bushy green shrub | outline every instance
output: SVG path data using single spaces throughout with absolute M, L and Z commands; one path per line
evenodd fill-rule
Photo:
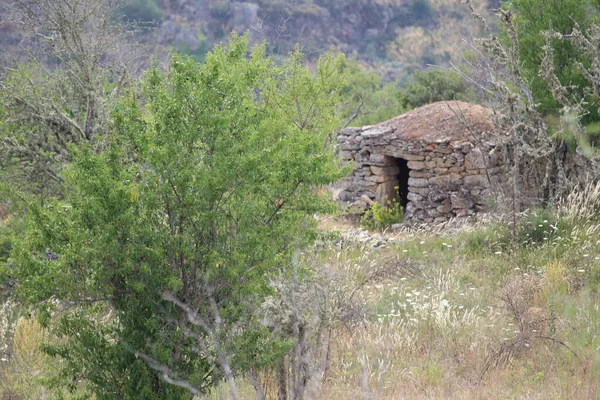
M 448 100 L 476 101 L 476 97 L 473 91 L 462 78 L 457 73 L 436 69 L 427 69 L 427 70 L 415 72 L 412 76 L 412 82 L 407 85 L 401 92 L 400 97 L 400 103 L 403 108 L 408 109 L 418 108 L 424 105 L 439 101 Z
M 392 225 L 401 221 L 403 217 L 403 208 L 397 199 L 390 200 L 387 200 L 385 207 L 378 202 L 375 202 L 365 213 L 360 222 L 361 227 L 372 230 L 384 230 L 391 227 Z

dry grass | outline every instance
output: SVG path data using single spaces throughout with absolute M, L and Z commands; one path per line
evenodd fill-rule
M 499 222 L 447 232 L 402 232 L 398 243 L 375 249 L 357 244 L 340 248 L 325 257 L 333 261 L 324 264 L 324 268 L 347 278 L 346 286 L 355 286 L 353 296 L 354 308 L 363 310 L 363 319 L 354 325 L 342 324 L 334 330 L 329 368 L 315 399 L 495 399 L 516 398 L 539 399 L 594 399 L 600 396 L 598 377 L 600 361 L 597 351 L 600 346 L 600 239 L 594 210 L 600 190 L 596 186 L 582 193 L 576 193 L 554 213 L 551 222 L 536 213 L 523 214 L 521 234 L 525 239 L 517 249 L 512 249 L 506 230 L 502 230 Z M 383 273 L 390 267 L 403 265 L 411 268 L 390 274 Z
M 487 220 L 481 224 L 452 229 L 409 230 L 371 237 L 345 220 L 321 220 L 321 227 L 338 233 L 328 233 L 304 256 L 321 279 L 326 304 L 318 304 L 327 310 L 327 367 L 310 381 L 305 398 L 312 399 L 595 399 L 600 398 L 600 242 L 597 208 L 600 189 L 595 185 L 582 193 L 575 193 L 554 212 L 540 211 L 523 214 L 518 232 L 521 242 L 515 247 L 501 218 Z M 260 371 L 259 378 L 269 399 L 276 398 L 276 383 L 274 371 Z M 37 343 L 41 331 L 34 325 L 22 325 L 29 328 L 19 331 L 20 343 Z M 256 394 L 249 380 L 240 379 L 240 398 L 255 399 Z M 226 387 L 219 387 L 208 397 L 215 400 L 229 398 Z M 40 371 L 40 366 L 31 363 L 21 370 Z M 30 351 L 37 351 L 34 345 L 26 345 Z M 12 366 L 17 366 L 18 357 L 14 357 Z

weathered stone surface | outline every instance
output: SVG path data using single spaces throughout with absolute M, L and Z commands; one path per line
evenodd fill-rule
M 364 179 L 370 182 L 380 183 L 392 181 L 396 182 L 396 186 L 397 185 L 397 181 L 396 176 L 388 175 L 372 175 L 365 177 L 366 178 Z
M 409 175 L 410 177 L 419 178 L 428 178 L 434 175 L 430 172 L 410 170 Z
M 450 134 L 443 129 L 444 124 L 450 124 L 455 119 L 449 114 L 447 118 L 437 119 L 428 116 L 426 122 L 412 120 L 408 129 L 402 126 L 403 117 L 375 126 L 359 128 L 347 128 L 341 131 L 336 138 L 340 148 L 340 156 L 352 164 L 353 174 L 338 186 L 337 196 L 340 200 L 359 205 L 359 209 L 369 207 L 374 198 L 379 201 L 397 196 L 395 186 L 406 185 L 401 190 L 408 191 L 408 201 L 405 208 L 405 221 L 412 223 L 445 222 L 456 216 L 467 218 L 484 207 L 489 188 L 506 181 L 503 155 L 485 132 L 489 129 L 474 133 L 473 126 L 462 134 L 463 125 L 455 125 L 458 131 Z M 398 159 L 407 160 L 409 182 L 399 182 L 404 178 L 400 173 Z
M 428 199 L 431 203 L 435 203 L 443 201 L 450 198 L 450 193 L 442 190 L 432 190 L 427 194 Z
M 429 187 L 424 188 L 410 187 L 409 188 L 409 192 L 417 193 L 418 194 L 422 196 L 428 196 L 431 190 Z
M 418 194 L 413 192 L 409 192 L 407 196 L 407 199 L 414 202 L 421 201 L 425 198 L 424 197 Z
M 410 186 L 417 187 L 429 187 L 429 181 L 426 179 L 418 178 L 414 178 L 410 177 L 408 181 L 408 185 Z
M 386 162 L 389 157 L 386 156 L 382 154 L 372 153 L 370 153 L 369 158 L 370 161 L 377 163 L 382 163 Z
M 401 158 L 408 161 L 421 161 L 425 160 L 425 156 L 421 154 L 403 154 L 398 158 Z
M 339 199 L 343 201 L 351 201 L 353 200 L 355 195 L 353 193 L 346 191 L 341 191 L 339 194 Z
M 429 183 L 433 185 L 444 186 L 449 186 L 454 184 L 462 179 L 461 175 L 455 173 L 451 173 L 451 174 L 436 176 L 429 178 Z
M 491 168 L 488 168 L 486 172 L 490 175 L 495 175 L 500 173 L 501 171 L 502 173 L 502 168 L 500 167 L 495 167 Z
M 391 175 L 395 176 L 399 174 L 399 167 L 397 166 L 384 167 L 370 166 L 370 169 L 373 174 L 378 175 Z
M 340 149 L 346 151 L 354 150 L 358 150 L 362 148 L 359 142 L 354 140 L 355 139 L 349 139 L 339 145 Z
M 468 210 L 464 209 L 458 209 L 460 210 L 455 210 L 456 216 L 459 217 L 465 217 L 469 215 Z
M 487 179 L 485 176 L 481 175 L 470 175 L 463 178 L 463 180 L 464 184 L 470 186 L 487 186 Z
M 451 204 L 444 204 L 437 207 L 436 210 L 442 214 L 447 214 L 451 212 L 453 208 Z
M 395 188 L 399 182 L 396 181 L 389 181 L 380 184 L 377 188 L 376 193 L 376 198 L 379 203 L 383 205 L 386 201 L 397 197 L 396 189 Z
M 474 202 L 469 198 L 463 197 L 456 195 L 452 195 L 451 198 L 451 202 L 452 208 L 457 209 L 466 209 L 471 208 L 474 206 Z
M 340 154 L 341 157 L 346 160 L 352 160 L 354 155 L 354 153 L 350 151 L 341 151 Z
M 408 161 L 407 164 L 408 168 L 412 170 L 422 170 L 427 168 L 427 166 L 425 162 L 417 161 Z
M 363 201 L 369 206 L 373 205 L 374 201 L 368 196 L 367 195 L 363 195 L 359 198 Z
M 362 134 L 363 138 L 368 139 L 366 138 L 372 139 L 386 134 L 392 132 L 392 128 L 386 127 L 374 127 L 369 129 L 362 132 Z
M 429 216 L 433 218 L 440 217 L 442 214 L 436 209 L 431 209 L 427 211 Z
M 465 155 L 464 162 L 465 166 L 467 170 L 472 169 L 480 169 L 486 167 L 486 163 L 485 156 L 479 148 L 472 149 L 472 151 Z

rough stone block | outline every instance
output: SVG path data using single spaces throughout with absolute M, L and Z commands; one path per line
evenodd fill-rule
M 369 156 L 369 160 L 372 162 L 381 163 L 385 162 L 387 158 L 385 155 L 375 153 L 371 153 Z
M 410 186 L 417 187 L 421 187 L 421 188 L 425 187 L 429 187 L 429 182 L 427 179 L 417 178 L 410 177 L 408 181 L 408 185 Z
M 399 185 L 397 181 L 389 181 L 379 184 L 376 190 L 376 198 L 379 203 L 383 205 L 385 201 L 397 197 L 397 195 L 395 187 Z
M 408 161 L 421 161 L 425 160 L 425 156 L 420 154 L 403 154 L 399 157 L 401 158 Z
M 487 186 L 487 178 L 483 175 L 470 175 L 463 178 L 463 180 L 464 184 L 470 186 L 479 186 L 483 187 Z
M 450 198 L 450 193 L 446 192 L 442 190 L 432 190 L 427 196 L 429 201 L 433 203 L 440 202 Z
M 407 198 L 409 201 L 416 202 L 421 201 L 425 198 L 424 197 L 418 194 L 413 192 L 409 192 L 407 196 Z
M 479 148 L 475 148 L 469 153 L 465 157 L 464 163 L 467 170 L 472 169 L 477 169 L 486 168 L 486 161 L 485 156 Z
M 429 187 L 425 188 L 409 187 L 409 192 L 416 193 L 422 196 L 428 196 L 431 190 Z
M 451 212 L 452 210 L 452 205 L 450 204 L 444 204 L 437 207 L 436 210 L 442 214 L 447 214 Z
M 338 196 L 341 201 L 353 201 L 355 198 L 354 194 L 350 192 L 346 191 L 341 191 Z
M 408 161 L 407 164 L 408 168 L 412 170 L 422 170 L 427 168 L 426 163 L 425 163 L 421 161 Z
M 427 211 L 429 216 L 433 218 L 440 217 L 442 214 L 436 209 L 431 209 Z
M 451 200 L 451 204 L 453 209 L 468 209 L 473 207 L 474 206 L 474 202 L 469 198 L 463 197 L 456 195 L 452 195 Z
M 453 185 L 462 179 L 461 175 L 455 173 L 451 173 L 451 174 L 435 176 L 429 178 L 429 183 L 433 185 L 444 186 L 448 186 Z
M 495 175 L 500 173 L 502 169 L 501 167 L 494 167 L 492 168 L 488 168 L 487 170 L 487 174 L 491 175 Z
M 366 195 L 362 195 L 360 198 L 360 200 L 364 202 L 369 206 L 373 205 L 374 201 L 368 196 Z
M 350 139 L 339 145 L 340 149 L 346 151 L 358 150 L 361 148 L 361 144 L 353 139 Z
M 406 214 L 410 214 L 414 212 L 416 209 L 416 208 L 413 202 L 409 202 L 406 206 L 405 208 L 405 212 Z
M 384 167 L 370 166 L 370 169 L 373 174 L 378 175 L 384 175 L 397 176 L 399 173 L 399 167 L 397 166 Z
M 426 172 L 420 171 L 411 170 L 409 171 L 409 175 L 410 177 L 419 178 L 428 178 L 434 175 L 430 172 Z
M 396 176 L 388 175 L 371 175 L 367 177 L 364 179 L 370 182 L 380 183 L 394 181 L 397 187 L 398 184 L 398 180 L 397 182 Z

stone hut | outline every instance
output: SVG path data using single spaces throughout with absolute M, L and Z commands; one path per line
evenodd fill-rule
M 374 200 L 384 204 L 386 199 L 397 198 L 404 208 L 405 221 L 415 223 L 441 223 L 455 217 L 465 217 L 484 209 L 490 195 L 490 189 L 504 180 L 504 158 L 499 146 L 501 138 L 495 134 L 494 122 L 490 111 L 481 106 L 459 101 L 449 101 L 430 104 L 374 126 L 342 129 L 337 138 L 343 159 L 353 166 L 352 174 L 342 183 L 338 199 L 366 209 Z

